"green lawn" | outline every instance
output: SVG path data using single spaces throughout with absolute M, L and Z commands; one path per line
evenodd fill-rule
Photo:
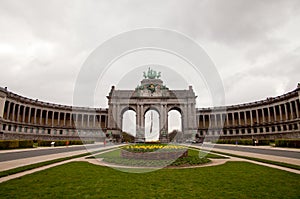
M 188 169 L 163 169 L 148 173 L 126 173 L 110 168 L 95 165 L 84 162 L 74 162 L 55 167 L 0 184 L 0 197 L 3 198 L 118 198 L 204 198 L 273 198 L 299 198 L 300 194 L 300 186 L 299 175 L 250 163 L 242 162 L 229 162 L 223 165 Z

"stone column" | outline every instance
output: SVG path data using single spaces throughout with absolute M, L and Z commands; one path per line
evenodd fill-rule
M 287 122 L 289 119 L 289 113 L 287 111 L 286 103 L 284 103 L 285 119 Z
M 46 119 L 45 124 L 48 125 L 48 118 L 49 112 L 50 111 L 46 110 Z
M 271 107 L 267 107 L 268 113 L 268 121 L 270 124 L 271 121 L 270 108 Z
M 291 102 L 288 102 L 290 107 L 290 117 L 292 121 L 293 118 L 293 110 Z
M 299 118 L 299 114 L 297 101 L 295 101 L 296 115 L 297 118 Z
M 235 120 L 235 115 L 233 111 L 232 114 L 232 119 L 233 123 L 232 121 L 233 125 L 234 127 L 236 125 Z
M 241 120 L 240 111 L 238 111 L 238 126 L 241 126 Z
M 262 111 L 263 123 L 267 122 L 265 121 L 264 108 L 262 108 Z
M 42 125 L 43 111 L 44 110 L 40 109 L 40 119 L 39 124 Z
M 12 121 L 15 121 L 15 108 L 16 104 L 14 102 L 13 106 L 12 117 Z
M 96 125 L 96 115 L 93 115 L 93 126 L 95 129 Z M 101 122 L 101 117 L 100 119 L 100 124 Z
M 282 115 L 281 105 L 278 105 L 279 109 L 280 121 L 282 121 L 283 120 Z
M 143 104 L 141 104 L 140 109 L 140 113 L 141 117 L 140 118 L 141 130 L 145 135 L 145 123 L 144 125 L 145 121 L 144 114 L 144 109 Z
M 276 106 L 271 107 L 273 108 L 274 118 L 274 122 L 278 121 L 277 120 L 277 117 Z
M 19 122 L 20 114 L 20 107 L 21 109 L 20 105 L 18 105 L 17 114 L 17 116 L 16 121 Z
M 37 119 L 36 121 L 37 115 L 37 108 L 33 109 L 35 110 L 34 113 L 34 124 L 36 124 Z
M 27 122 L 30 123 L 31 119 L 31 107 L 29 107 L 28 120 Z
M 89 126 L 90 123 L 89 124 L 90 117 L 90 116 L 91 115 L 87 114 L 87 126 L 89 129 L 90 125 Z
M 52 128 L 54 125 L 54 111 L 52 111 L 52 115 L 51 124 Z
M 10 112 L 11 103 L 12 102 L 8 101 L 8 105 L 7 114 L 7 118 L 5 119 L 9 120 Z M 8 125 L 7 124 L 7 126 L 8 126 Z
M 229 118 L 228 120 L 229 116 L 228 118 L 229 114 L 228 116 L 229 113 L 227 113 L 226 120 L 226 126 L 229 127 Z
M 203 113 L 203 128 L 205 128 L 206 127 L 205 122 L 205 115 Z
M 60 125 L 60 116 L 61 112 L 58 112 L 58 122 L 57 123 L 59 127 Z
M 260 124 L 260 117 L 259 119 L 258 109 L 256 109 L 255 112 L 256 116 L 256 120 L 257 124 Z
M 22 123 L 26 122 L 25 121 L 25 118 L 26 106 L 24 106 L 22 118 Z
M 253 119 L 252 110 L 250 108 L 250 126 L 253 126 Z
M 66 118 L 67 112 L 64 112 L 64 117 L 63 126 L 66 126 Z

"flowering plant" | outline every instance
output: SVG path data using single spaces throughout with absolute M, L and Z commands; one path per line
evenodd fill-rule
M 186 150 L 187 148 L 183 146 L 176 145 L 172 145 L 154 144 L 150 144 L 152 145 L 146 144 L 136 144 L 132 145 L 128 145 L 121 148 L 127 151 L 134 152 L 139 152 L 144 153 L 142 152 L 147 152 L 162 151 L 179 151 Z

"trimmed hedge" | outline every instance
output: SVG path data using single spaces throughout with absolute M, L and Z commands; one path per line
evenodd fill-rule
M 33 146 L 33 141 L 31 140 L 0 140 L 0 149 L 9 149 L 26 148 L 32 148 Z
M 74 140 L 69 141 L 67 140 L 54 140 L 50 141 L 46 140 L 39 140 L 38 142 L 38 146 L 51 146 L 51 142 L 55 142 L 54 146 L 66 146 L 68 142 L 68 145 L 77 145 L 90 144 L 94 144 L 95 141 L 89 140 L 90 141 Z
M 283 147 L 296 148 L 300 148 L 300 139 L 286 139 L 288 140 L 282 139 L 278 139 L 280 140 L 275 140 L 275 146 L 278 147 Z
M 239 140 L 219 140 L 215 143 L 220 144 L 236 144 L 236 141 L 238 145 L 253 145 L 253 140 L 251 139 L 241 139 Z M 272 141 L 268 140 L 258 140 L 257 146 L 258 145 L 270 145 L 270 142 Z

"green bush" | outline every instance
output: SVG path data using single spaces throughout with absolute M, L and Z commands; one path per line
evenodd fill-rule
M 0 141 L 0 149 L 11 149 L 22 148 L 26 148 L 33 147 L 33 141 L 25 140 L 20 140 L 22 141 L 16 140 L 4 140 Z
M 296 148 L 300 148 L 300 139 L 278 139 L 280 140 L 275 140 L 275 146 L 278 147 L 283 147 Z
M 96 141 L 90 140 L 85 141 L 79 140 L 69 140 L 71 141 L 65 140 L 55 140 L 51 141 L 39 140 L 38 143 L 39 146 L 51 146 L 51 142 L 55 142 L 55 146 L 66 146 L 68 141 L 69 146 L 70 145 L 79 145 L 88 144 L 92 144 Z
M 9 143 L 8 141 L 0 141 L 0 149 L 8 149 Z
M 251 139 L 247 139 L 233 140 L 235 139 L 229 140 L 230 139 L 226 140 L 228 139 L 224 140 L 219 140 L 215 143 L 220 144 L 236 144 L 236 141 L 238 145 L 253 145 L 253 140 Z M 270 140 L 258 140 L 258 144 L 256 145 L 268 145 L 270 144 Z
M 33 141 L 31 140 L 20 140 L 19 143 L 19 148 L 32 148 L 33 146 Z

